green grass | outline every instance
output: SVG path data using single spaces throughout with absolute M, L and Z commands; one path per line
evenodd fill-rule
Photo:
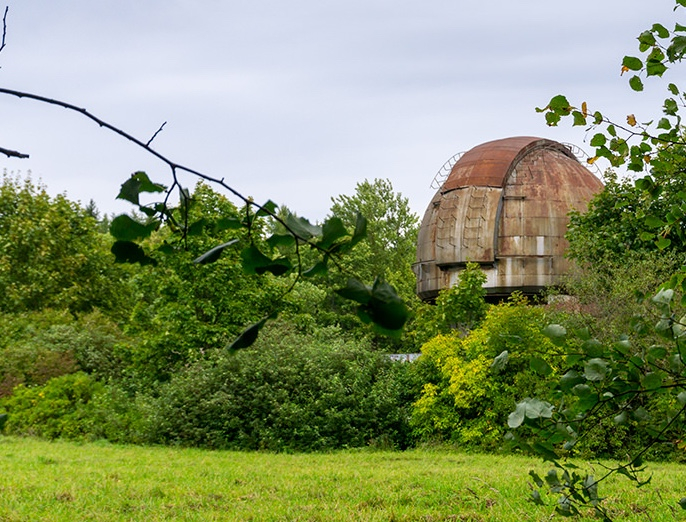
M 0 442 L 0 521 L 144 520 L 148 522 L 162 520 L 210 521 L 217 520 L 382 521 L 529 521 L 548 520 L 554 510 L 527 503 L 526 473 L 533 468 L 544 474 L 546 465 L 526 458 L 466 454 L 444 450 L 396 452 L 348 451 L 325 454 L 289 454 L 218 452 L 179 448 L 119 446 L 100 443 L 47 442 L 42 440 L 1 437 Z M 650 465 L 654 474 L 653 485 L 639 489 L 619 478 L 601 486 L 601 493 L 608 496 L 608 506 L 618 520 L 675 520 L 682 515 L 676 503 L 686 492 L 686 472 L 678 465 Z

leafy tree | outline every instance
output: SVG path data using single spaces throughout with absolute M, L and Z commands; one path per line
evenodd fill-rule
M 455 330 L 463 336 L 471 330 L 478 326 L 485 316 L 488 306 L 485 300 L 486 290 L 483 285 L 486 281 L 486 276 L 477 263 L 468 263 L 465 269 L 461 271 L 457 284 L 450 288 L 441 290 L 434 305 L 423 303 L 415 308 L 415 315 L 408 326 L 407 337 L 418 348 L 435 336 L 448 334 Z
M 123 283 L 127 271 L 114 265 L 109 252 L 112 239 L 98 231 L 97 223 L 83 208 L 62 196 L 50 197 L 43 186 L 34 184 L 30 178 L 13 177 L 4 173 L 0 187 L 0 292 L 4 297 L 0 302 L 0 311 L 9 312 L 35 311 L 50 308 L 67 309 L 74 313 L 100 309 L 119 317 L 126 314 L 128 288 Z
M 364 215 L 368 222 L 366 240 L 360 243 L 356 249 L 345 256 L 341 262 L 364 280 L 372 280 L 376 277 L 381 277 L 393 285 L 405 300 L 415 299 L 415 277 L 411 270 L 411 266 L 415 259 L 417 233 L 419 220 L 417 215 L 410 210 L 408 199 L 393 190 L 390 180 L 376 179 L 371 182 L 367 180 L 357 184 L 353 196 L 341 195 L 332 199 L 331 215 L 340 217 L 348 227 L 354 226 L 358 214 Z

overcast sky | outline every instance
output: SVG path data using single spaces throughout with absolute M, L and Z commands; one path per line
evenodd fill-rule
M 429 184 L 447 158 L 487 141 L 516 135 L 533 135 L 576 144 L 590 152 L 584 128 L 548 128 L 534 109 L 560 93 L 621 120 L 630 112 L 643 121 L 655 118 L 665 94 L 664 86 L 649 87 L 644 94 L 634 94 L 619 75 L 622 56 L 636 52 L 636 35 L 657 21 L 674 26 L 673 0 L 485 0 L 61 0 L 9 0 L 7 46 L 0 56 L 0 85 L 74 103 L 145 141 L 166 121 L 167 125 L 153 146 L 174 161 L 230 182 L 237 190 L 260 201 L 272 199 L 315 221 L 326 216 L 333 196 L 352 193 L 357 182 L 387 177 L 420 216 L 434 193 Z M 0 95 L 0 146 L 31 154 L 28 160 L 0 158 L 0 170 L 30 172 L 54 193 L 65 192 L 72 199 L 86 203 L 92 198 L 107 213 L 129 211 L 131 206 L 114 200 L 120 184 L 135 170 L 146 170 L 156 181 L 169 182 L 165 166 L 79 115 L 27 100 Z

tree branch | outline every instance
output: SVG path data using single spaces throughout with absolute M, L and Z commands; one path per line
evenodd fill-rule
M 319 252 L 326 255 L 330 254 L 329 250 L 318 245 L 307 237 L 302 236 L 273 211 L 257 203 L 251 198 L 245 196 L 226 183 L 223 178 L 216 178 L 177 163 L 155 150 L 150 145 L 151 140 L 146 143 L 117 127 L 99 118 L 85 109 L 63 101 L 34 94 L 0 87 L 0 94 L 5 94 L 21 98 L 25 98 L 60 107 L 76 112 L 96 123 L 101 127 L 109 130 L 140 147 L 167 165 L 170 169 L 174 183 L 169 191 L 171 192 L 174 186 L 181 188 L 177 178 L 177 172 L 182 171 L 214 184 L 220 186 L 241 200 L 245 205 L 257 208 L 262 214 L 270 217 L 283 226 L 294 239 L 309 245 Z M 330 259 L 339 269 L 343 270 L 333 255 Z
M 0 154 L 4 154 L 8 157 L 27 158 L 29 158 L 29 155 L 0 147 Z
M 6 44 L 6 39 L 7 21 L 6 23 L 9 6 L 6 6 L 4 12 L 2 24 L 3 24 L 2 37 L 0 41 L 0 52 L 5 48 Z

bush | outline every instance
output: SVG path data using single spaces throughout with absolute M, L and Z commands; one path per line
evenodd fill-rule
M 546 396 L 551 392 L 543 376 L 554 372 L 559 360 L 560 350 L 542 332 L 547 323 L 546 313 L 542 308 L 528 306 L 524 300 L 516 296 L 510 301 L 491 307 L 481 325 L 464 337 L 453 334 L 437 336 L 422 347 L 422 355 L 413 371 L 422 373 L 427 379 L 420 398 L 414 404 L 411 423 L 416 436 L 424 440 L 443 440 L 484 449 L 495 449 L 501 446 L 508 418 L 518 399 L 529 396 Z M 493 363 L 497 355 L 503 364 L 499 367 Z
M 199 361 L 160 386 L 159 396 L 151 400 L 149 409 L 153 412 L 146 437 L 148 442 L 222 448 L 303 451 L 365 446 L 374 441 L 405 447 L 409 444 L 408 405 L 403 379 L 407 371 L 407 365 L 391 362 L 387 356 L 375 352 L 363 341 L 345 341 L 337 328 L 324 329 L 308 337 L 283 324 L 275 324 L 263 333 L 255 347 L 233 354 L 222 354 L 209 361 Z
M 102 389 L 102 385 L 86 374 L 79 372 L 51 379 L 43 386 L 30 388 L 22 385 L 16 387 L 12 396 L 0 401 L 0 408 L 9 416 L 4 430 L 11 434 L 40 436 L 51 439 L 62 437 L 69 438 L 78 438 L 89 433 L 92 425 L 89 404 L 93 396 Z
M 82 370 L 96 375 L 103 380 L 120 376 L 124 368 L 127 351 L 126 340 L 115 323 L 97 311 L 84 315 L 77 319 L 68 312 L 46 311 L 2 315 L 0 322 L 0 397 L 9 396 L 16 385 L 23 384 L 28 387 L 44 384 L 52 378 Z

